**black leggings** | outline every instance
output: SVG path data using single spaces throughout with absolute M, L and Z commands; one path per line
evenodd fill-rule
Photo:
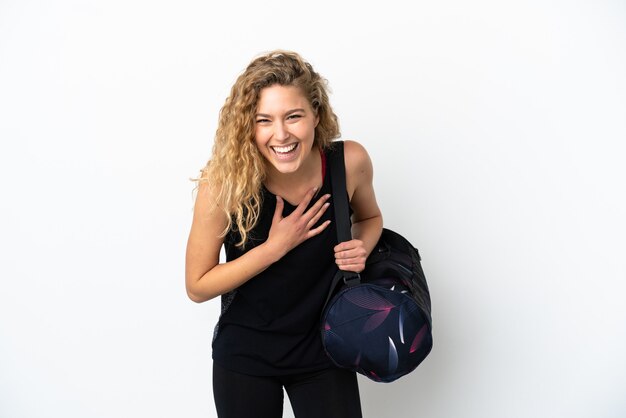
M 282 418 L 283 406 L 283 385 L 288 395 L 296 418 L 362 418 L 358 385 L 355 373 L 346 370 L 334 368 L 313 372 L 274 377 L 263 377 L 246 375 L 231 371 L 213 363 L 213 389 L 218 418 Z

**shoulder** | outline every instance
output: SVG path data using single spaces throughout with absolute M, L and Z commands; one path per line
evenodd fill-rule
M 357 189 L 370 187 L 372 183 L 373 173 L 373 169 L 371 160 L 365 148 L 358 142 L 347 139 L 344 143 L 344 157 L 346 172 L 346 183 L 348 192 L 351 199 Z
M 364 146 L 358 142 L 354 140 L 344 140 L 344 153 L 346 157 L 357 158 L 364 158 L 369 156 Z
M 351 140 L 346 140 L 344 143 L 344 157 L 346 168 L 346 174 L 359 175 L 370 173 L 371 175 L 372 167 L 371 160 L 367 151 L 359 142 Z

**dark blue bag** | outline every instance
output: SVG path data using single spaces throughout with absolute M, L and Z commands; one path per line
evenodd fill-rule
M 339 270 L 333 279 L 323 311 L 321 324 L 322 340 L 326 353 L 337 366 L 355 371 L 375 381 L 391 382 L 413 371 L 430 352 L 433 344 L 432 336 L 431 304 L 427 283 L 420 263 L 421 259 L 418 250 L 399 234 L 384 228 L 381 238 L 367 260 L 365 270 L 359 274 Z M 343 153 L 343 142 L 335 142 L 329 159 L 338 242 L 343 242 L 351 239 L 349 216 L 349 207 L 345 183 L 345 167 Z

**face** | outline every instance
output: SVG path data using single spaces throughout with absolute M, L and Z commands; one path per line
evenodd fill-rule
M 309 161 L 312 155 L 311 151 L 314 143 L 315 131 L 319 119 L 311 107 L 307 99 L 301 92 L 299 88 L 292 86 L 273 85 L 262 89 L 259 96 L 255 118 L 255 142 L 260 152 L 271 165 L 279 172 L 284 174 L 296 172 Z

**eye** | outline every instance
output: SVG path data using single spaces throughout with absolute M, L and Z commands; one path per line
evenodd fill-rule
M 293 120 L 298 119 L 302 117 L 302 115 L 298 114 L 291 114 L 293 115 L 289 115 L 287 119 L 289 120 L 289 119 Z
M 270 122 L 270 120 L 266 118 L 258 118 L 260 119 L 256 119 L 256 123 L 266 123 Z

